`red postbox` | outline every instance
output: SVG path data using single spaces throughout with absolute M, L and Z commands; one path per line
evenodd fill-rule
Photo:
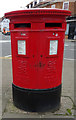
M 22 109 L 30 111 L 41 111 L 54 110 L 58 109 L 60 105 L 61 91 L 61 87 L 62 81 L 61 83 L 62 73 L 63 54 L 64 48 L 64 44 L 66 25 L 66 17 L 71 15 L 71 12 L 67 10 L 55 9 L 26 9 L 28 10 L 23 10 L 10 12 L 5 14 L 5 17 L 10 19 L 11 42 L 12 52 L 12 57 L 13 77 L 13 82 L 12 86 L 13 90 L 13 99 L 15 106 Z

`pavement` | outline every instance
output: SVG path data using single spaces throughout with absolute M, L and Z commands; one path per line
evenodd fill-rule
M 8 81 L 10 83 L 6 92 L 5 97 L 5 101 L 7 98 L 7 103 L 5 108 L 3 112 L 3 118 L 47 118 L 54 117 L 52 118 L 60 117 L 67 118 L 65 117 L 70 118 L 68 117 L 73 118 L 74 118 L 75 114 L 75 111 L 76 107 L 75 109 L 74 96 L 74 61 L 70 61 L 64 60 L 63 67 L 62 83 L 62 89 L 61 102 L 61 106 L 59 110 L 53 113 L 49 112 L 41 113 L 28 112 L 21 110 L 17 108 L 13 105 L 12 95 L 12 91 L 10 85 L 11 87 L 12 80 L 10 69 L 8 74 L 8 71 L 6 71 L 6 74 L 3 79 L 7 78 L 5 77 L 7 77 Z M 9 60 L 2 60 L 7 63 L 5 67 L 7 67 L 8 66 L 8 62 L 9 62 L 9 67 L 7 68 L 11 69 L 11 59 L 7 59 Z M 1 105 L 5 106 L 4 103 Z M 6 76 L 10 76 L 11 77 L 8 77 Z M 69 69 L 69 73 L 68 71 Z
M 76 60 L 72 59 L 65 59 L 63 60 L 63 64 L 62 81 L 62 88 L 61 101 L 61 105 L 60 109 L 52 113 L 52 112 L 39 113 L 29 112 L 24 111 L 17 108 L 13 105 L 12 94 L 12 87 L 11 85 L 13 80 L 12 79 L 12 60 L 11 56 L 5 57 L 4 58 L 5 53 L 1 55 L 3 56 L 1 57 L 0 58 L 0 68 L 3 68 L 0 71 L 0 79 L 2 79 L 2 81 L 0 81 L 0 108 L 3 108 L 1 109 L 0 110 L 0 117 L 5 118 L 9 118 L 11 120 L 13 118 L 65 118 L 65 119 L 70 118 L 72 118 L 70 119 L 75 118 L 76 114 L 76 108 L 74 91 L 75 76 L 74 74 L 75 70 L 74 67 L 75 69 Z M 66 47 L 67 49 L 67 45 L 66 43 Z M 66 41 L 68 42 L 67 39 Z M 69 41 L 70 42 L 73 40 Z M 70 44 L 69 42 L 68 44 Z M 7 50 L 8 52 L 8 49 Z
M 76 40 L 74 39 L 65 39 L 68 43 L 68 41 L 72 42 L 76 42 Z

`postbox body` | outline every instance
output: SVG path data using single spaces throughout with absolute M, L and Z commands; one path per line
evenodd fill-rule
M 63 58 L 64 44 L 66 25 L 66 16 L 68 16 L 71 14 L 70 11 L 61 10 L 55 9 L 30 9 L 28 10 L 16 11 L 4 14 L 6 18 L 7 16 L 10 20 L 11 41 L 12 53 L 12 57 L 13 77 L 13 100 L 15 105 L 20 108 L 23 109 L 31 111 L 46 111 L 47 109 L 51 109 L 56 108 L 60 106 L 60 102 L 61 88 L 62 80 L 61 82 L 62 76 L 62 70 Z

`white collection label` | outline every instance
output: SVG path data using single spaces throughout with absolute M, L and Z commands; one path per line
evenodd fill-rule
M 50 40 L 50 46 L 49 55 L 53 55 L 57 54 L 58 42 L 58 40 Z
M 26 55 L 26 41 L 24 40 L 18 40 L 18 54 L 25 55 Z

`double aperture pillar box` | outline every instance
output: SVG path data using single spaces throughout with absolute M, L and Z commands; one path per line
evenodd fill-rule
M 5 14 L 5 17 L 10 19 L 11 42 L 12 52 L 12 57 L 13 77 L 13 82 L 12 86 L 13 90 L 13 99 L 14 105 L 18 107 L 19 108 L 30 111 L 41 111 L 54 110 L 58 109 L 60 105 L 61 91 L 62 66 L 63 60 L 64 40 L 65 36 L 66 24 L 66 17 L 71 15 L 71 12 L 66 10 L 54 9 L 29 9 L 27 10 L 23 10 L 10 12 Z

